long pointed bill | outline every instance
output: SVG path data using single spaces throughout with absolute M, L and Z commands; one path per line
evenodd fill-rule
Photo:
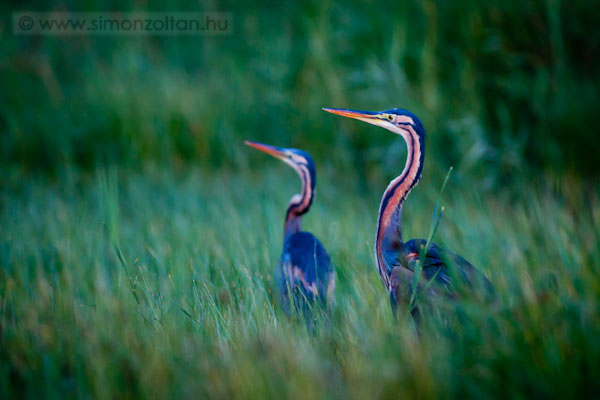
M 324 111 L 338 115 L 355 119 L 363 121 L 373 125 L 382 126 L 386 121 L 380 118 L 380 112 L 362 111 L 345 109 L 327 108 L 323 108 Z
M 277 158 L 283 158 L 284 156 L 283 150 L 277 147 L 263 144 L 256 142 L 249 141 L 245 141 L 245 144 L 258 150 L 271 155 Z

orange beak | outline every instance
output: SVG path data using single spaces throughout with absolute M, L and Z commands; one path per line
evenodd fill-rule
M 329 108 L 322 108 L 324 111 L 339 115 L 356 119 L 363 118 L 372 118 L 379 113 L 378 112 L 362 111 L 345 109 Z
M 378 116 L 382 113 L 377 112 L 367 111 L 362 111 L 345 109 L 327 108 L 323 108 L 324 111 L 334 114 L 355 119 L 375 125 L 381 126 L 385 121 Z
M 273 146 L 263 144 L 256 142 L 249 141 L 245 141 L 245 144 L 258 150 L 271 155 L 277 158 L 283 158 L 284 154 L 283 149 Z

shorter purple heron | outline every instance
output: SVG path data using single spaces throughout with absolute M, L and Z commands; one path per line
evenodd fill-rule
M 316 182 L 316 171 L 314 163 L 310 155 L 302 150 L 276 147 L 254 142 L 246 141 L 246 145 L 276 157 L 292 167 L 300 176 L 302 183 L 302 191 L 291 198 L 285 217 L 283 241 L 283 249 L 279 266 L 276 274 L 284 311 L 289 317 L 293 309 L 300 310 L 308 319 L 311 310 L 316 301 L 328 309 L 333 305 L 335 286 L 335 273 L 331 263 L 329 255 L 321 243 L 313 234 L 301 230 L 301 224 L 302 216 L 307 213 L 314 199 Z
M 415 282 L 420 281 L 414 277 L 417 262 L 422 261 L 421 275 L 424 280 L 416 286 L 417 291 L 421 291 L 429 298 L 436 298 L 442 295 L 453 297 L 459 287 L 466 284 L 467 288 L 483 287 L 486 293 L 490 293 L 494 290 L 486 277 L 465 259 L 433 243 L 429 247 L 424 255 L 426 240 L 417 238 L 404 243 L 402 236 L 401 221 L 403 205 L 409 193 L 419 182 L 424 165 L 426 132 L 418 116 L 404 109 L 393 109 L 377 112 L 323 108 L 327 112 L 359 120 L 382 127 L 402 137 L 407 145 L 407 161 L 401 174 L 390 182 L 382 197 L 377 222 L 375 242 L 375 261 L 381 279 L 389 295 L 394 313 L 401 302 L 404 306 L 413 306 Z M 416 312 L 417 308 L 412 308 L 410 312 Z

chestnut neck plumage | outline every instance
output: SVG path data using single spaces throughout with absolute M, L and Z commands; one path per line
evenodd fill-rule
M 412 189 L 420 181 L 424 160 L 424 138 L 417 134 L 409 123 L 401 127 L 407 133 L 402 135 L 407 145 L 407 160 L 403 171 L 398 177 L 391 181 L 383 195 L 379 211 L 375 243 L 375 255 L 377 267 L 382 281 L 387 289 L 391 291 L 390 276 L 393 266 L 388 264 L 383 256 L 385 252 L 399 249 L 402 244 L 401 218 L 403 203 Z
M 286 214 L 284 229 L 284 240 L 290 235 L 301 231 L 301 223 L 302 215 L 308 212 L 314 198 L 316 177 L 312 174 L 306 166 L 302 165 L 295 168 L 297 171 L 302 181 L 302 192 L 293 196 L 290 201 Z

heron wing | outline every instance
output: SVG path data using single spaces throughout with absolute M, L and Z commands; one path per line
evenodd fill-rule
M 484 275 L 479 271 L 470 263 L 460 256 L 434 243 L 431 243 L 424 258 L 421 272 L 425 279 L 434 281 L 447 287 L 465 284 L 471 287 L 476 284 L 482 284 L 487 287 L 491 285 Z M 422 239 L 414 239 L 405 243 L 402 249 L 402 254 L 406 262 L 406 267 L 414 272 L 417 261 L 421 258 L 421 254 L 426 245 L 426 240 Z

